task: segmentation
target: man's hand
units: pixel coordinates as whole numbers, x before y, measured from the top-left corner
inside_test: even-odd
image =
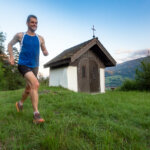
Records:
[[[46,50],[44,50],[43,53],[44,56],[48,56],[48,51]]]
[[[12,57],[10,57],[9,61],[11,65],[14,65],[15,63],[14,58]]]

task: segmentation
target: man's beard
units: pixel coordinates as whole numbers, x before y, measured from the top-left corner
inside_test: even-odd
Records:
[[[31,32],[35,32],[37,29],[38,28],[35,29],[29,28]]]

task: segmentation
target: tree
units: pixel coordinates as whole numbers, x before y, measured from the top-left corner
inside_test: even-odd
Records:
[[[13,90],[24,87],[25,83],[23,78],[19,72],[17,68],[17,65],[11,66],[8,61],[8,55],[6,55],[5,52],[4,44],[5,38],[5,34],[4,36],[3,32],[0,32],[0,90]],[[17,49],[18,48],[13,48],[13,51],[16,64],[17,64],[19,55],[19,53]],[[8,52],[6,53],[8,54]]]
[[[150,62],[146,62],[142,61],[139,69],[136,69],[136,75],[135,79],[138,85],[139,89],[150,90]],[[150,60],[150,55],[149,58]]]
[[[3,58],[5,54],[4,53],[4,45],[3,44],[5,40],[5,37],[3,32],[0,32],[0,90],[4,87],[6,82],[5,81],[4,79],[3,81],[4,77],[4,73],[5,69],[3,67],[4,62],[3,64],[4,61]]]
[[[6,81],[2,79],[4,79],[4,73],[5,69],[1,66],[3,65],[1,61],[0,62],[0,90],[4,89],[5,85],[6,85]]]
[[[0,32],[0,54],[4,53],[4,45],[3,44],[5,40],[5,36],[3,32]]]
[[[17,66],[18,59],[19,57],[19,53],[17,49],[17,48],[14,47],[13,49],[13,53],[15,61],[15,65],[11,66],[13,65],[8,64],[8,62],[5,62],[3,66],[5,69],[5,73],[4,71],[5,75],[5,79],[9,82],[7,82],[7,86],[5,86],[5,89],[9,90],[13,90],[21,88],[25,86],[25,84],[24,80],[22,76],[19,72]]]
[[[136,70],[135,75],[135,79],[133,80],[126,80],[124,81],[122,86],[119,88],[122,90],[128,91],[131,90],[143,90],[150,91],[150,56],[149,56],[144,60],[146,61],[142,61],[140,65]]]

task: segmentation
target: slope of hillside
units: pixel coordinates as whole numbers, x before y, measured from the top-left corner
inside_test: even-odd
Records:
[[[146,61],[150,62],[150,57],[142,57],[144,58],[139,58],[134,60],[123,62],[125,63],[118,64],[114,67],[110,67],[106,68],[105,74],[106,78],[106,87],[116,87],[121,85],[124,80],[128,78],[129,79],[134,79],[135,77],[135,72],[136,68],[140,67],[139,66],[141,61]]]
[[[23,112],[17,113],[15,106],[15,102],[20,99],[21,94],[23,90],[10,91],[0,92],[0,150],[149,150],[150,146],[149,142],[150,140],[150,93],[146,92],[131,92],[109,91],[104,94],[100,94],[94,95],[82,93],[77,93],[58,87],[41,87],[39,90],[39,109],[46,122],[42,125],[36,125],[32,123],[33,112],[31,102],[29,99],[24,103],[24,108]]]

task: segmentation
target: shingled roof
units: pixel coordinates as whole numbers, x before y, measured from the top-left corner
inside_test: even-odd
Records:
[[[68,64],[74,61],[78,58],[81,56],[79,55],[81,55],[94,46],[97,46],[97,48],[96,48],[98,53],[96,54],[98,55],[102,55],[99,57],[105,61],[107,61],[107,63],[104,63],[106,67],[107,66],[115,66],[116,64],[116,62],[107,51],[99,41],[98,38],[94,38],[82,43],[70,48],[65,50],[54,58],[45,64],[44,65],[45,68],[50,67],[56,67],[64,65],[70,65]]]

